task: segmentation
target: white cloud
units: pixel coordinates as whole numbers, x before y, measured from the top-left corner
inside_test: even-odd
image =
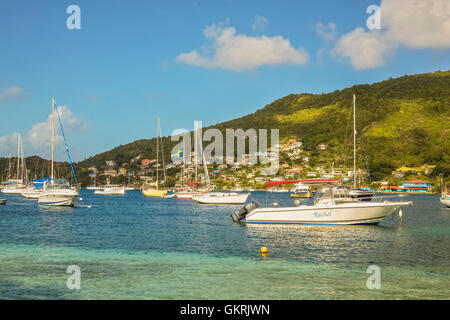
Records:
[[[203,33],[205,38],[209,44],[201,49],[201,54],[196,50],[186,53],[180,54],[175,61],[201,67],[230,69],[235,71],[254,70],[264,65],[280,65],[284,64],[299,65],[303,65],[307,63],[309,56],[307,52],[302,48],[295,49],[291,44],[289,40],[279,36],[270,37],[266,36],[252,37],[241,34],[236,34],[235,28],[227,26],[228,20],[223,24],[213,25],[205,27]]]
[[[411,48],[450,48],[450,1],[446,0],[383,0],[380,6],[381,18],[382,26],[388,28],[388,35],[391,39]]]
[[[252,26],[252,30],[255,31],[261,31],[265,29],[269,23],[269,21],[266,17],[256,14]]]
[[[387,41],[385,35],[378,31],[371,31],[367,32],[362,28],[358,28],[351,32],[342,36],[332,51],[332,55],[336,55],[350,58],[353,66],[356,69],[362,70],[382,66],[385,64],[385,58],[394,52],[396,47],[392,41]]]
[[[337,28],[335,23],[331,22],[326,25],[322,24],[322,22],[318,22],[315,27],[316,29],[316,33],[326,42],[330,42],[334,41],[337,35]]]
[[[52,119],[51,112],[45,121],[34,124],[24,137],[22,136],[24,152],[29,155],[32,154],[49,154],[51,143],[51,127]],[[59,113],[65,134],[69,133],[82,131],[87,129],[87,125],[83,122],[74,116],[72,111],[67,106],[63,105],[64,106],[58,106]],[[17,153],[17,145],[18,133],[14,132],[13,134],[0,137],[0,153],[4,155],[13,154],[13,155]],[[63,139],[57,115],[55,110],[55,144],[62,143]]]
[[[365,31],[361,28],[358,28],[340,38],[332,52],[334,56],[349,58],[355,69],[368,69],[383,66],[390,55],[394,54],[398,47],[402,46],[413,49],[443,49],[450,48],[450,0],[382,0],[380,7],[381,24],[384,30]]]
[[[5,87],[0,89],[0,102],[8,102],[14,100],[19,99],[23,97],[23,89],[17,86],[8,86],[10,87]]]
[[[0,139],[0,153],[7,156],[9,153],[13,154],[17,154],[17,148],[18,134],[19,133],[15,132],[13,134],[9,135],[1,136]]]

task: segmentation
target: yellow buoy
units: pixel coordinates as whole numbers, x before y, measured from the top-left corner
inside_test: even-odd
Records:
[[[261,254],[267,254],[267,248],[263,246],[263,248],[262,246],[260,250]]]

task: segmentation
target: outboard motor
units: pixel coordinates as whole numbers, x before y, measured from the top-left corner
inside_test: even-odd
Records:
[[[232,220],[235,222],[237,222],[243,219],[250,213],[255,209],[259,207],[258,203],[254,202],[249,202],[251,203],[246,204],[239,210],[234,211],[231,215]]]

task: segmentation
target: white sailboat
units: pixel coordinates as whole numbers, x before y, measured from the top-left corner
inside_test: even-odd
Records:
[[[21,134],[18,134],[18,141],[17,164],[17,168],[16,179],[13,180],[9,179],[9,184],[0,190],[6,194],[20,194],[25,191],[26,191],[28,182],[27,175],[25,160],[23,152],[23,148],[22,143]]]
[[[70,186],[70,184],[67,180],[63,179],[55,179],[54,174],[54,137],[55,131],[54,124],[55,102],[54,98],[52,98],[52,127],[51,148],[52,152],[51,167],[51,179],[45,182],[43,186],[43,191],[41,195],[39,195],[38,200],[39,205],[46,206],[74,206],[78,195],[78,191]],[[61,129],[64,138],[64,133],[62,130],[62,126],[60,121]],[[68,152],[68,150],[66,144],[66,148]],[[74,175],[76,180],[75,173]],[[58,116],[59,119],[59,113]],[[70,161],[70,155],[69,158]]]
[[[325,188],[322,195],[319,196],[313,205],[301,205],[293,207],[273,207],[259,208],[258,204],[254,202],[245,205],[241,210],[233,212],[231,216],[234,222],[244,219],[248,224],[301,224],[324,225],[341,225],[364,224],[377,224],[393,213],[397,210],[402,210],[402,207],[412,205],[412,201],[406,202],[362,202],[346,201],[344,197],[342,202],[335,195],[333,188]]]

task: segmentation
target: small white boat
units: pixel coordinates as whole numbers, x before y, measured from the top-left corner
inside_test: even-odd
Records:
[[[441,179],[441,184],[443,188],[442,191],[440,201],[444,206],[449,207],[450,207],[450,195],[448,191],[447,185],[445,183],[444,185],[443,174],[440,175]]]
[[[352,198],[357,199],[363,201],[371,201],[372,198],[374,194],[374,192],[370,190],[367,190],[359,188],[354,188],[349,191],[349,196]]]
[[[109,184],[108,184],[104,186],[104,187],[94,191],[94,194],[101,195],[124,195],[125,193],[125,188],[124,186]]]
[[[20,194],[24,197],[24,198],[32,200],[36,200],[38,199],[41,194],[42,196],[43,190],[41,189],[29,188],[27,189]]]
[[[291,190],[291,197],[298,198],[310,198],[312,195],[311,189],[309,185],[304,185],[304,184],[300,182],[296,184],[295,184],[293,188]]]
[[[85,188],[88,190],[97,190],[101,189],[101,188],[95,185],[91,185]]]
[[[176,197],[175,193],[170,193],[172,194],[168,194],[164,196],[162,197],[164,198],[175,198]]]
[[[203,204],[244,204],[247,200],[250,193],[230,193],[216,192],[213,192],[200,195],[195,195],[191,198],[198,203]]]
[[[289,192],[289,190],[287,189],[280,189],[282,188],[278,189],[277,188],[273,189],[266,190],[269,192],[279,193],[280,192]]]
[[[12,185],[8,185],[1,189],[1,192],[5,194],[20,194],[26,190],[26,188],[24,185],[20,184],[10,184]]]
[[[440,202],[445,206],[449,208],[450,208],[450,194],[445,193],[444,195],[443,193],[440,199]]]
[[[377,224],[396,211],[403,207],[412,205],[412,201],[406,202],[390,202],[386,201],[382,202],[348,202],[336,203],[332,189],[327,189],[329,194],[317,199],[313,205],[302,205],[294,207],[275,207],[259,208],[258,204],[254,202],[245,205],[241,210],[233,212],[231,216],[235,222],[245,219],[248,224],[300,224],[323,225],[342,225],[365,224]]]
[[[0,199],[0,205],[5,205],[7,201],[6,199]]]

